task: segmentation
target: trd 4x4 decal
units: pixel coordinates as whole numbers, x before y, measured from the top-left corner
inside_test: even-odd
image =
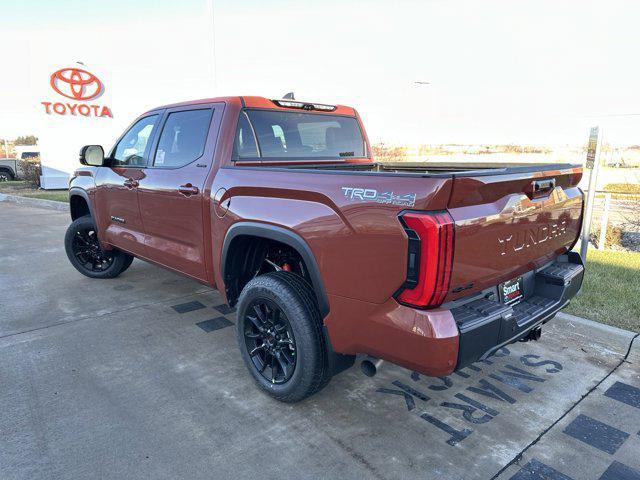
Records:
[[[368,189],[352,187],[341,187],[345,197],[351,200],[368,201],[372,201],[383,204],[388,204],[411,207],[415,205],[417,193],[397,194],[392,191],[383,192],[379,192],[375,189]]]

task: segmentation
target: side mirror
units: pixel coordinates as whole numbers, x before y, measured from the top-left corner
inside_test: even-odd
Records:
[[[104,151],[101,145],[88,145],[83,147],[80,151],[79,160],[81,164],[91,166],[103,166],[105,163]]]

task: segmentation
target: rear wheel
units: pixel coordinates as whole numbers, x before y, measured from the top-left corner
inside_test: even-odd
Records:
[[[89,216],[84,216],[77,219],[68,227],[65,237],[65,250],[72,265],[81,273],[92,278],[113,278],[117,276],[129,267],[133,260],[133,256],[117,250],[106,251],[102,249],[99,243],[93,219]]]
[[[0,170],[0,182],[4,182],[11,181],[14,179],[13,173],[7,170]]]
[[[330,378],[326,347],[321,328],[321,320],[314,294],[307,282],[297,275],[289,272],[279,271],[258,276],[247,283],[240,296],[238,305],[237,340],[244,361],[254,379],[262,389],[278,400],[286,402],[299,401],[315,393],[327,384]]]

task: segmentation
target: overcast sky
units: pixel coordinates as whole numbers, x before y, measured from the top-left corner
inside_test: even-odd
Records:
[[[78,0],[1,0],[3,43],[0,98],[0,137],[31,133],[35,117],[40,114],[35,93],[43,82],[38,69],[63,49],[65,58],[77,57],[105,76],[106,89],[112,84],[119,105],[127,104],[114,113],[114,124],[119,131],[142,109],[177,100],[234,94],[259,95],[276,98],[293,89],[297,98],[356,106],[373,141],[411,143],[586,143],[589,125],[603,124],[607,140],[623,144],[640,144],[640,116],[617,116],[640,113],[640,1],[493,1],[475,0],[385,1],[263,1],[215,0],[215,58],[210,5],[207,0],[86,2]],[[431,85],[416,85],[415,81],[427,81]]]

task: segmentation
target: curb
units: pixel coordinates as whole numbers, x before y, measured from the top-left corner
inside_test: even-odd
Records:
[[[0,193],[0,202],[9,202],[25,206],[53,210],[63,212],[69,212],[69,205],[68,203],[49,200],[25,197]]]
[[[562,312],[558,312],[556,315],[557,317],[566,321],[578,323],[587,326],[587,327],[597,329],[604,332],[622,336],[625,336],[630,338],[634,337],[637,333],[631,331],[608,325],[597,322]]]

